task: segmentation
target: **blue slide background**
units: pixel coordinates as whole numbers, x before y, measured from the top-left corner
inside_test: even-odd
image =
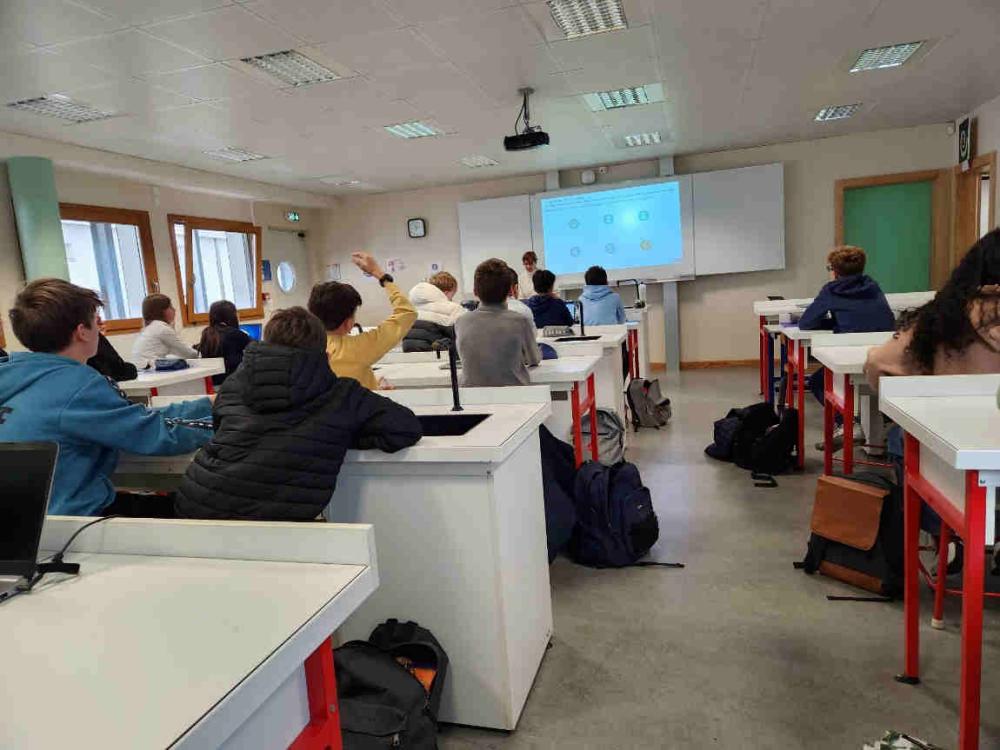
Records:
[[[582,273],[593,264],[612,269],[674,264],[683,257],[680,190],[677,181],[540,199],[544,246],[544,266],[556,274]]]

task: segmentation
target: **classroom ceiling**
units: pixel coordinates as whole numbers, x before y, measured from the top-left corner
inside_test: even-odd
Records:
[[[1000,1],[981,0],[623,0],[629,28],[570,40],[563,38],[543,1],[525,0],[0,0],[0,103],[60,93],[118,116],[77,125],[0,106],[1,129],[323,193],[382,191],[898,127],[948,121],[1000,93]],[[289,89],[249,68],[238,59],[296,48],[343,76],[336,81]],[[534,86],[532,120],[552,135],[552,146],[529,152],[505,153],[500,140],[512,131],[519,106],[518,87]],[[580,94],[649,83],[662,83],[665,101],[621,110],[592,113]],[[861,49],[926,39],[930,41],[906,66],[851,75],[848,71]],[[414,120],[434,123],[447,135],[413,140],[393,138],[382,126]],[[813,122],[821,106],[856,103],[865,105],[849,121]],[[219,162],[203,151],[236,146],[270,158],[242,163]],[[624,135],[653,131],[663,134],[659,145],[623,148]],[[499,165],[470,170],[459,159],[475,154],[493,158]],[[351,188],[329,183],[358,180]]]

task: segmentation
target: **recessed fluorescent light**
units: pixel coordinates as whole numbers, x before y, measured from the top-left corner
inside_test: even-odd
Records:
[[[481,155],[472,155],[461,158],[460,162],[467,167],[472,168],[478,168],[496,166],[500,163],[489,157]]]
[[[394,136],[406,139],[441,136],[444,132],[435,127],[419,121],[412,121],[392,125],[384,126],[385,130]]]
[[[268,157],[237,147],[226,147],[203,152],[210,157],[219,160],[233,162],[245,162],[259,160],[268,158]]]
[[[284,83],[296,87],[331,81],[341,78],[338,74],[295,50],[287,50],[253,57],[241,58],[242,62],[258,68]]]
[[[913,42],[866,49],[861,54],[856,61],[850,71],[851,73],[879,69],[891,68],[903,65],[924,43],[923,41]]]
[[[548,0],[547,3],[554,22],[567,39],[571,39],[598,33],[628,28],[621,0]]]
[[[863,105],[860,103],[843,105],[834,105],[822,108],[815,116],[815,121],[827,121],[845,119],[852,117]]]
[[[337,187],[357,187],[362,184],[360,180],[354,178],[330,176],[331,177],[326,177],[320,178],[320,182]]]
[[[653,83],[638,86],[615,89],[584,94],[583,98],[593,112],[602,111],[636,106],[664,101],[662,84]]]
[[[626,135],[624,138],[625,145],[628,147],[636,147],[653,145],[661,143],[661,134],[657,131],[647,133],[642,133]]]
[[[104,111],[76,101],[67,96],[60,94],[50,94],[37,97],[8,103],[7,106],[14,109],[35,114],[53,117],[74,123],[81,123],[107,119],[113,117],[114,113]]]

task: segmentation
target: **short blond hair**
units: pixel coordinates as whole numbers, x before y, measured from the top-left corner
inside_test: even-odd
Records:
[[[447,271],[440,271],[431,276],[428,280],[429,283],[446,293],[457,289],[458,285],[455,277]]]
[[[863,273],[866,265],[866,254],[864,250],[856,246],[844,245],[837,247],[830,251],[827,260],[831,270],[839,276],[849,276]]]

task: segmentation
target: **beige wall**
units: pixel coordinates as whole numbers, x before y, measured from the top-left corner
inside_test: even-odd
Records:
[[[1000,152],[1000,96],[979,106],[970,115],[975,121],[975,155],[985,154],[994,151]],[[957,162],[958,148],[956,135],[952,148],[952,164]],[[995,215],[1000,223],[1000,189],[998,189]],[[957,121],[962,121],[963,117]]]
[[[825,257],[834,236],[834,181],[843,178],[944,167],[952,162],[953,141],[942,124],[675,158],[675,171],[679,174],[776,162],[785,163],[786,229],[786,270],[707,277],[679,284],[682,361],[748,360],[757,356],[756,326],[750,312],[752,302],[770,295],[809,296],[825,282]],[[453,273],[460,267],[457,204],[462,201],[544,190],[544,175],[343,199],[334,210],[321,264],[336,262],[346,264],[349,251],[363,246],[382,257],[402,257],[410,265],[399,278],[404,287],[425,277],[427,261],[440,258]],[[611,166],[598,180],[604,182],[656,176],[659,165],[655,159]],[[377,289],[358,274],[344,273],[347,280],[359,283],[366,303],[359,318],[371,324],[388,309]],[[650,289],[651,360],[664,361],[661,296],[658,289]],[[406,238],[405,220],[415,215],[429,219],[429,237],[420,241]],[[579,185],[579,170],[565,170],[560,176],[562,186]]]
[[[328,211],[321,208],[304,208],[293,202],[275,203],[260,202],[233,194],[232,178],[220,178],[218,185],[227,192],[223,195],[210,193],[211,181],[201,172],[193,190],[163,187],[121,177],[62,167],[57,164],[55,171],[56,187],[60,201],[148,211],[150,218],[160,289],[177,301],[178,290],[166,216],[172,213],[254,222],[260,226],[305,231],[308,251],[313,258],[323,257],[322,241]],[[14,222],[10,207],[9,188],[2,159],[10,154],[0,153],[0,308],[6,323],[6,312],[24,279]],[[112,336],[113,345],[125,356],[130,352],[134,333]],[[201,326],[191,326],[181,332],[182,338],[193,343],[199,339]],[[286,222],[284,212],[294,206],[303,219],[297,224]],[[9,330],[9,325],[5,327],[8,348],[15,350],[22,348]],[[311,268],[300,271],[302,283],[311,283],[314,275]],[[269,257],[265,240],[263,257]],[[270,285],[265,284],[264,292],[270,291]],[[301,197],[292,193],[291,199]]]

